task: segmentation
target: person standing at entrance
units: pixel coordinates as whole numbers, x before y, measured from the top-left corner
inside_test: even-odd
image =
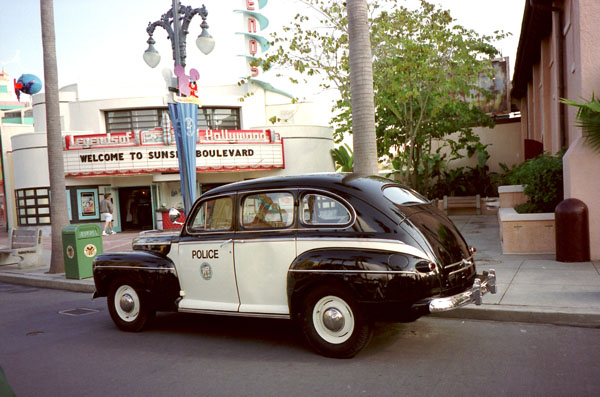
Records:
[[[116,234],[112,227],[112,223],[113,215],[112,216],[113,209],[113,205],[110,199],[111,193],[105,193],[103,199],[100,204],[100,210],[102,217],[105,221],[105,223],[102,235]],[[110,232],[107,231],[110,229]]]

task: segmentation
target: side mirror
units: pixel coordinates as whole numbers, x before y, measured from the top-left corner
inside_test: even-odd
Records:
[[[182,222],[177,222],[178,218],[179,220],[181,216],[181,212],[179,211],[175,208],[171,208],[169,211],[169,218],[171,222],[175,224],[181,225],[184,223]]]

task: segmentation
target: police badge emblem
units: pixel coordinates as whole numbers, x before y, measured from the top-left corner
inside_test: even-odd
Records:
[[[200,268],[200,272],[203,279],[206,280],[210,280],[212,277],[212,269],[210,265],[208,263],[204,262],[201,266]]]

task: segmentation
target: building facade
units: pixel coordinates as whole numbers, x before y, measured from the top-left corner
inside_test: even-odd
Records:
[[[115,209],[114,226],[116,231],[139,230],[173,227],[166,214],[170,207],[182,208],[176,145],[167,106],[169,98],[160,96],[91,100],[80,100],[77,85],[60,89],[60,109],[69,216],[72,223],[101,223],[99,205],[104,193],[111,192]],[[334,171],[330,152],[334,145],[330,128],[315,121],[315,116],[320,110],[311,103],[293,103],[287,96],[266,90],[258,85],[244,86],[206,87],[198,92],[203,105],[198,109],[198,143],[196,149],[197,195],[221,184],[260,177]],[[50,224],[50,196],[47,155],[44,94],[33,96],[34,128],[17,130],[3,136],[5,167],[9,176],[7,186],[8,221],[10,226],[44,226]]]
[[[600,170],[600,154],[586,144],[580,128],[576,126],[576,109],[559,103],[562,97],[580,102],[591,99],[592,95],[600,93],[600,44],[598,40],[600,33],[600,3],[596,0],[535,0],[526,1],[513,81],[512,97],[518,104],[522,115],[521,138],[536,143],[544,151],[554,154],[562,148],[568,149],[563,159],[564,191],[565,198],[577,198],[587,205],[589,211],[591,260],[600,260],[600,186],[597,175]]]

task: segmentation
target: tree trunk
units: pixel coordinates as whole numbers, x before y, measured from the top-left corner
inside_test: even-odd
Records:
[[[54,23],[53,0],[40,0],[44,71],[45,87],[45,104],[47,133],[48,163],[51,199],[51,217],[52,251],[50,268],[49,273],[64,273],[64,262],[62,246],[62,230],[69,222],[67,210],[66,189],[64,174],[64,169],[62,139],[60,120],[58,82]]]
[[[378,174],[376,137],[372,61],[367,5],[366,0],[347,0],[349,45],[350,79],[352,114],[352,119],[354,162],[354,172],[369,175],[374,175]]]

